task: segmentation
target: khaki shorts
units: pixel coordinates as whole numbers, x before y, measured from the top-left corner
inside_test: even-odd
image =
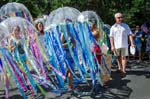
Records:
[[[129,55],[128,50],[128,48],[118,48],[120,49],[116,49],[116,51],[114,53],[115,56],[128,56]]]

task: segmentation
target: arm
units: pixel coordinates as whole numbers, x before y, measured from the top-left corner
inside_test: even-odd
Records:
[[[115,50],[114,41],[113,37],[110,37],[111,50],[114,51]]]
[[[133,38],[133,36],[131,35],[129,35],[130,42],[132,47],[134,47]]]
[[[11,52],[15,49],[15,46],[11,45],[13,46],[9,45],[11,46],[9,47]]]
[[[114,41],[114,37],[113,26],[110,30],[110,38],[111,50],[114,51],[115,51]]]
[[[135,33],[131,35],[134,37],[136,37],[136,33]]]
[[[15,49],[15,46],[13,45],[13,41],[10,37],[10,40],[8,42],[8,47],[11,52]]]
[[[141,38],[143,36],[139,35],[141,36],[136,36],[137,38]]]
[[[127,34],[128,32],[130,42],[132,47],[134,47],[133,35],[128,25],[127,26]],[[136,34],[135,33],[135,35],[136,35]]]
[[[65,39],[63,33],[61,36],[61,40],[64,48],[65,47],[66,48],[68,46],[67,41],[65,44]]]
[[[139,35],[135,37],[140,38],[142,37],[142,34]]]

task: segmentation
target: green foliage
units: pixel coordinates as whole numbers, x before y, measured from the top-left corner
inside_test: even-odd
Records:
[[[141,24],[146,21],[149,22],[150,22],[150,17],[149,19],[150,13],[150,7],[149,9],[150,4],[150,0],[0,0],[0,7],[5,4],[9,2],[16,2],[23,3],[29,10],[34,18],[35,18],[43,14],[48,14],[52,11],[60,7],[67,6],[73,7],[76,8],[81,11],[90,10],[97,12],[97,14],[101,17],[105,24],[106,23],[112,25],[114,22],[114,14],[117,12],[122,12],[124,15],[124,21],[130,25],[133,26],[136,24]]]

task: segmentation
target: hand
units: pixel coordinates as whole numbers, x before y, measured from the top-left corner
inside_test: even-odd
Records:
[[[131,42],[131,47],[135,47],[136,46],[132,43]]]
[[[17,45],[20,45],[22,43],[19,41],[18,40]]]
[[[11,52],[13,52],[15,48],[15,46],[11,46],[10,48]]]
[[[113,45],[111,48],[111,51],[115,52],[113,51],[115,51],[115,47]]]
[[[133,34],[131,35],[134,37],[137,35]]]

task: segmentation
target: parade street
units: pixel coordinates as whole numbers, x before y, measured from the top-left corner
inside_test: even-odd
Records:
[[[0,0],[0,99],[150,99],[150,25],[150,0],[75,0]]]
[[[60,95],[61,94],[56,94],[47,89],[47,93],[44,99],[150,99],[150,94],[149,96],[150,89],[150,85],[149,87],[150,81],[150,63],[147,59],[147,61],[143,61],[139,63],[138,63],[135,61],[128,62],[127,67],[127,75],[125,78],[121,78],[119,74],[115,71],[116,66],[113,66],[112,69],[112,80],[108,82],[108,88],[103,88],[99,86],[101,85],[97,85],[98,90],[95,94],[90,92],[91,91],[91,87],[88,85],[84,83],[85,84],[79,84],[79,86],[77,86],[75,90],[78,92],[65,92]],[[10,98],[11,99],[23,99],[20,95],[18,90],[16,89],[12,89],[9,94]],[[0,93],[0,99],[4,99],[4,93],[2,90]],[[40,96],[36,99],[43,99],[43,97],[39,95]],[[32,99],[30,94],[29,96],[28,94],[28,99]],[[90,77],[89,80],[90,82]]]

